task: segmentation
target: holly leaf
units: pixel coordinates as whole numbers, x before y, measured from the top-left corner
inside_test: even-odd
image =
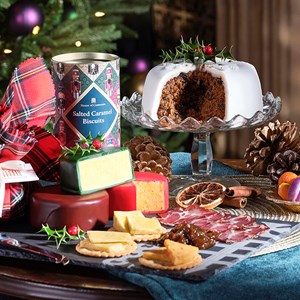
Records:
[[[208,54],[205,50],[205,46],[212,46],[209,44],[205,45],[203,41],[200,43],[197,37],[193,42],[191,38],[186,42],[181,38],[179,46],[175,47],[174,51],[169,50],[167,51],[162,50],[162,55],[163,63],[166,62],[178,63],[183,61],[187,62],[196,63],[194,64],[204,63],[209,60],[215,62],[217,57],[223,59],[230,59],[235,60],[231,52],[232,47],[227,52],[225,48],[219,50],[214,48],[212,54]]]
[[[95,140],[99,140],[103,143],[104,141],[102,135],[98,134],[94,139],[90,133],[89,133],[87,137],[83,138],[76,142],[74,146],[70,148],[63,146],[62,145],[62,150],[61,154],[58,159],[59,159],[63,156],[70,155],[70,156],[74,156],[80,153],[83,157],[86,153],[96,152],[100,152],[101,148],[97,149],[93,146],[93,141]]]
[[[76,235],[73,235],[69,234],[66,226],[59,230],[54,229],[53,231],[48,224],[42,224],[42,228],[37,232],[40,233],[46,233],[49,241],[50,239],[55,240],[55,241],[57,249],[62,245],[60,244],[66,244],[73,240],[80,240],[85,238],[86,236],[86,232],[82,230],[81,230],[79,226],[77,226],[78,232]]]

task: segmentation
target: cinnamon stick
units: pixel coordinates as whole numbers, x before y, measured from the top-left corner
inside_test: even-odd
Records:
[[[223,201],[222,204],[228,206],[236,208],[244,208],[247,204],[247,198],[245,197],[228,197],[226,196]]]
[[[247,186],[232,186],[234,187],[227,188],[225,192],[226,194],[226,196],[235,197],[256,197],[260,195],[261,195],[262,192],[260,188],[256,188]]]

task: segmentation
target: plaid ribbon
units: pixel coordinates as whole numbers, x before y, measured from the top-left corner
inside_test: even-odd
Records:
[[[59,143],[52,135],[41,128],[45,125],[47,119],[55,114],[55,88],[50,74],[42,58],[30,58],[19,65],[14,71],[13,75],[0,103],[0,162],[16,159],[21,159],[31,163],[38,176],[42,179],[56,181],[58,178],[58,165],[57,158],[61,150]],[[6,184],[3,211],[3,218],[10,218],[19,214],[22,209],[21,201],[24,196],[24,184],[16,183],[18,184]]]

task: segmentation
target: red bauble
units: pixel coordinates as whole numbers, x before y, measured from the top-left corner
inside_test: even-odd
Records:
[[[10,31],[18,35],[24,35],[32,32],[32,29],[37,25],[41,27],[44,19],[43,12],[41,8],[33,1],[25,0],[20,0],[13,4],[10,8],[8,18],[8,26]]]

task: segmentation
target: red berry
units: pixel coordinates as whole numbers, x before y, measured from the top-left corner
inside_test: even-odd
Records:
[[[209,45],[208,45],[204,47],[204,54],[209,55],[213,55],[213,51],[214,52],[212,47]]]
[[[93,140],[92,145],[93,147],[94,145],[95,149],[100,149],[102,146],[102,142],[99,140]]]
[[[86,142],[82,142],[80,145],[80,146],[82,149],[86,149],[89,148],[89,144]]]
[[[202,47],[197,47],[196,49],[195,47],[195,52],[199,52],[202,51]]]
[[[78,234],[78,227],[74,225],[74,226],[69,227],[68,230],[68,232],[70,235],[74,235],[73,236]]]

